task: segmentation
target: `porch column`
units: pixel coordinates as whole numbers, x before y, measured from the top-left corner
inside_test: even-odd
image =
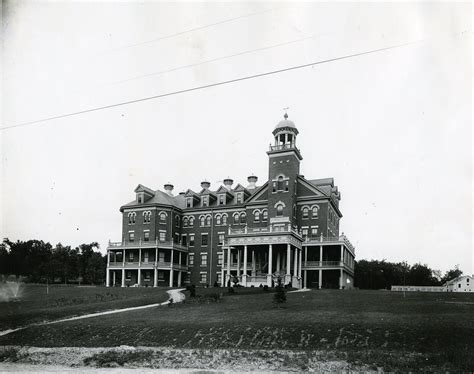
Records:
[[[116,280],[116,272],[114,271],[112,271],[112,286],[115,286]]]
[[[256,271],[255,254],[255,250],[252,250],[252,276],[256,276]]]
[[[138,265],[140,268],[141,264],[141,258],[142,260],[141,252],[141,248],[139,248],[139,263]]]
[[[123,267],[125,267],[125,247],[123,250]]]
[[[269,244],[268,264],[267,282],[267,286],[270,287],[272,286],[272,244]]]
[[[339,285],[339,289],[343,289],[343,269],[340,269]]]
[[[153,287],[157,287],[158,283],[158,272],[156,264],[155,263],[154,272],[154,282]]]
[[[322,266],[323,256],[323,246],[320,246],[320,266]]]
[[[157,267],[158,259],[158,248],[156,248],[155,251],[155,268]]]
[[[178,263],[180,266],[181,267],[182,258],[182,254],[180,250],[178,253],[179,254],[178,257],[179,255],[178,262]]]
[[[287,243],[286,265],[286,269],[285,284],[288,284],[290,281],[291,283],[291,245]]]
[[[109,287],[110,286],[109,282],[110,284],[110,271],[108,266],[107,265],[106,276],[106,287]]]
[[[300,249],[298,249],[299,257],[299,263],[298,272],[298,276],[301,280],[302,272],[302,248]]]
[[[125,287],[125,270],[126,269],[122,268],[122,275],[121,286],[124,287]]]
[[[304,270],[304,287],[306,290],[307,286],[307,270]]]
[[[298,271],[297,264],[298,266],[298,248],[295,247],[294,250],[294,257],[293,261],[294,263],[293,276],[296,277],[297,277]]]
[[[174,252],[172,248],[171,250],[171,255],[170,270],[170,274],[169,287],[173,287],[173,268],[174,256]]]
[[[230,281],[230,276],[231,260],[231,247],[228,248],[227,265],[227,274],[226,283],[229,279]]]
[[[340,260],[341,262],[345,261],[343,259],[343,253],[344,249],[342,244],[340,247]]]
[[[225,259],[225,250],[223,250],[223,263],[221,267],[221,287],[224,287],[225,281],[224,269]]]
[[[307,263],[308,255],[307,250],[307,246],[303,247],[305,248],[305,262],[304,279],[304,288],[307,288],[307,269],[306,271]]]
[[[239,279],[240,275],[240,261],[241,251],[239,248],[237,251],[237,276]]]
[[[181,271],[178,271],[178,278],[177,283],[178,281],[178,287],[181,287],[182,273]]]
[[[245,286],[247,286],[247,245],[244,245],[244,257],[243,261],[244,261],[243,275],[243,279],[242,279],[244,287]]]
[[[141,270],[142,269],[138,268],[138,286],[142,285],[141,284]]]
[[[319,271],[318,287],[320,290],[322,287],[322,268],[320,268]]]

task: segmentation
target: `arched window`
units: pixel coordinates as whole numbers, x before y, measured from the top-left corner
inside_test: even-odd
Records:
[[[246,217],[245,213],[242,213],[240,216],[240,222],[241,224],[245,224],[246,222]]]
[[[183,217],[183,227],[187,227],[188,225],[188,219],[187,217]]]
[[[306,219],[306,217],[307,219],[309,215],[309,211],[308,207],[303,207],[302,214],[302,218]]]
[[[206,217],[202,216],[200,218],[200,226],[205,226],[205,218]]]
[[[218,215],[216,217],[216,225],[221,225],[221,217],[222,216]]]
[[[319,210],[317,206],[313,206],[312,209],[312,216],[313,218],[317,218],[318,216],[318,210]]]
[[[223,225],[227,225],[227,216],[225,213],[222,217],[222,223]]]
[[[239,222],[239,214],[237,213],[233,215],[234,224],[238,224]]]
[[[167,216],[165,212],[161,212],[160,215],[160,221],[166,221],[166,218]]]
[[[262,221],[267,221],[268,219],[268,212],[267,210],[263,210],[262,215]]]
[[[284,177],[280,176],[279,175],[277,185],[277,189],[278,191],[282,191],[284,188],[283,178]]]
[[[136,218],[136,213],[134,212],[130,213],[128,215],[129,220],[129,224],[135,224]]]
[[[284,205],[280,204],[278,206],[277,204],[276,211],[276,215],[278,216],[282,216],[283,214],[283,206]]]
[[[206,225],[209,226],[211,225],[211,216],[207,216],[206,219]]]
[[[256,210],[254,213],[254,222],[259,222],[260,220],[260,211]]]
[[[194,217],[191,216],[189,219],[189,225],[190,227],[194,226]]]

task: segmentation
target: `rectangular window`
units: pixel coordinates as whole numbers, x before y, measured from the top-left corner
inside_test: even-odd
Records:
[[[221,194],[223,195],[219,195],[219,205],[225,205],[225,195]]]
[[[192,206],[192,198],[186,198],[186,206],[187,208],[191,208]]]
[[[133,262],[134,260],[134,252],[129,252],[129,262]]]
[[[132,272],[128,271],[126,273],[126,280],[131,280],[131,273]]]
[[[218,256],[217,259],[217,263],[218,265],[222,265],[223,263],[223,253],[218,253],[217,256]]]
[[[208,201],[208,196],[202,196],[201,198],[201,202],[203,207],[207,207],[208,205],[209,199]]]
[[[159,280],[163,280],[165,279],[165,275],[163,271],[158,271],[158,278]]]
[[[159,240],[163,242],[166,241],[166,231],[160,231],[159,234]]]
[[[190,234],[189,237],[189,245],[190,247],[194,247],[194,242],[195,236],[194,234]]]
[[[302,237],[305,238],[308,236],[308,230],[307,228],[303,228],[301,231],[302,233]]]
[[[240,192],[236,194],[236,202],[237,204],[241,204],[243,201],[243,193]]]
[[[162,263],[165,262],[165,253],[163,252],[159,252],[158,254],[158,258],[159,258],[158,262]]]
[[[201,234],[201,245],[203,246],[207,246],[208,244],[208,234]]]
[[[180,235],[177,233],[175,233],[175,237],[174,240],[176,244],[178,244],[180,240]]]
[[[189,266],[193,266],[194,264],[194,254],[189,254]]]
[[[225,235],[224,233],[219,233],[218,236],[218,245],[220,246],[224,245],[224,241]]]
[[[144,254],[144,263],[148,263],[149,261],[149,255],[148,251],[145,251]]]
[[[220,284],[222,279],[222,273],[218,272],[217,275],[217,283]]]
[[[318,227],[313,227],[311,230],[311,234],[313,237],[317,237],[318,233]]]
[[[205,253],[203,254],[201,254],[201,266],[207,266],[207,254]]]
[[[187,237],[186,235],[182,235],[182,240],[181,238],[182,244],[183,246],[187,246]]]
[[[150,232],[148,231],[144,231],[144,241],[149,241],[150,236]]]
[[[200,276],[200,283],[207,283],[207,273],[201,273]]]
[[[129,242],[134,242],[135,234],[134,232],[129,232]]]

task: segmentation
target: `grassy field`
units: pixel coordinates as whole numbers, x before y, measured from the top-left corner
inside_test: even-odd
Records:
[[[326,290],[287,294],[288,302],[279,307],[273,303],[273,295],[260,289],[248,290],[238,289],[234,296],[226,296],[217,302],[190,302],[135,312],[130,312],[53,325],[32,327],[0,338],[0,345],[26,345],[42,347],[107,347],[120,345],[193,349],[288,350],[303,352],[325,352],[331,356],[375,369],[394,370],[457,370],[474,371],[474,356],[472,350],[474,331],[474,295],[447,293],[407,293],[405,298],[402,293],[383,291],[350,291]],[[117,291],[129,296],[154,291],[149,289],[126,289]],[[198,295],[216,293],[214,289],[197,289]],[[2,322],[5,314],[2,309],[0,313]]]
[[[48,294],[45,285],[28,285],[21,285],[18,299],[8,302],[0,301],[0,331],[23,326],[34,323],[108,310],[142,305],[165,301],[168,297],[166,289],[142,288],[116,288],[64,286],[49,286]]]

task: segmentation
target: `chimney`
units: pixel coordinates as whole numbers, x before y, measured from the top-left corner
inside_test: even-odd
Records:
[[[256,183],[258,179],[258,177],[252,174],[247,179],[249,184],[247,188],[250,189],[255,189],[256,187]]]
[[[183,196],[187,193],[185,192],[179,192],[180,197],[181,196]]]
[[[223,180],[224,185],[228,190],[232,190],[231,189],[233,183],[233,180],[231,178],[227,177],[227,178]]]
[[[204,189],[209,189],[211,184],[207,180],[203,180],[205,181],[201,182],[201,187]]]
[[[164,185],[164,189],[169,196],[173,196],[172,191],[174,187],[173,185],[168,182],[168,183]]]

